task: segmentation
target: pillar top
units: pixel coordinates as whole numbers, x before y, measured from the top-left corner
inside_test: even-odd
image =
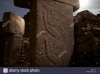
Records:
[[[19,7],[24,8],[30,9],[30,0],[14,0],[14,5]]]
[[[75,10],[79,9],[79,0],[52,0],[55,1],[59,2],[73,6],[73,11],[77,11]],[[20,7],[30,9],[31,0],[14,0],[14,5]]]

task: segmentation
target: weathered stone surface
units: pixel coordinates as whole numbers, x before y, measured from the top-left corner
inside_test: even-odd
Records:
[[[56,0],[54,1],[59,1],[59,2],[67,4],[73,6],[73,11],[76,11],[79,7],[79,0]]]
[[[24,37],[28,37],[29,39],[30,29],[31,29],[30,22],[30,12],[29,12],[23,17],[25,21],[25,32]]]
[[[30,6],[31,0],[14,0],[14,5],[19,7],[28,8],[29,10]]]
[[[74,24],[75,22],[74,30],[74,34],[75,44],[74,48],[75,46],[74,53],[74,65],[77,66],[100,66],[100,62],[96,60],[99,58],[97,57],[100,57],[99,53],[100,54],[99,50],[100,51],[99,43],[100,39],[100,33],[99,20],[100,22],[99,16],[97,16],[93,14],[87,10],[86,10],[84,11],[83,11],[77,14],[74,18]]]
[[[23,67],[29,67],[30,65],[30,50],[29,46],[30,46],[29,38],[23,38],[21,46],[21,52],[20,50],[18,55],[17,53],[18,59],[16,63],[16,66]],[[18,54],[18,51],[17,52]]]
[[[5,43],[6,39],[6,37],[2,36],[6,34],[3,33],[2,26],[3,24],[0,20],[0,67],[4,66],[3,65],[4,52],[4,49],[6,45]]]
[[[25,26],[24,28],[25,25],[25,22],[24,21],[21,17],[16,15],[16,14],[9,12],[5,12],[3,18],[3,27],[6,32],[15,33],[25,34],[24,33]]]
[[[95,37],[99,37],[100,39],[100,28],[96,28],[96,27],[92,29],[92,31]]]
[[[3,18],[3,29],[5,33],[9,34],[9,35],[7,39],[5,52],[4,57],[4,66],[19,66],[18,62],[16,62],[20,60],[19,59],[21,51],[22,39],[23,39],[24,29],[25,24],[23,18],[22,18],[19,16],[18,16],[15,14],[11,12],[5,12]]]
[[[62,3],[57,1],[47,0],[34,0],[32,6],[31,4],[30,18],[31,24],[31,28],[32,28],[30,32],[31,32],[30,35],[31,48],[31,52],[32,56],[31,55],[32,60],[31,62],[32,66],[63,66],[68,66],[73,52],[73,24],[72,26],[73,20],[73,15],[72,17],[73,11],[73,7],[70,5]]]
[[[28,0],[14,0],[14,4],[17,6],[27,8],[31,9],[30,10],[30,21],[26,22],[27,24],[31,23],[30,24],[30,41],[31,49],[30,47],[31,55],[31,66],[64,66],[68,66],[70,61],[73,50],[73,22],[73,15],[72,17],[73,12],[79,8],[78,0]],[[27,15],[23,18],[27,19]],[[25,30],[28,30],[29,32],[28,28]],[[26,35],[28,36],[28,32]],[[64,8],[66,9],[63,9]]]
[[[3,22],[0,21],[0,33],[2,30],[2,26]]]
[[[79,0],[50,0],[51,1],[55,1],[66,4],[71,5],[73,7],[73,11],[76,11],[79,7]],[[25,8],[29,8],[29,10],[32,2],[32,0],[14,0],[14,5],[20,7]],[[49,1],[49,0],[45,0],[48,1]]]

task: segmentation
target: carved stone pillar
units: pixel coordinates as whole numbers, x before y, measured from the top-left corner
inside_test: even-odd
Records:
[[[73,43],[74,45],[73,36],[74,35],[73,28],[73,11],[75,11],[79,8],[79,4],[78,0],[24,0],[14,0],[14,4],[17,6],[24,8],[26,8],[30,9],[30,22],[31,26],[30,31],[30,42],[31,46],[30,48],[31,62],[31,66],[39,66],[45,67],[52,66],[69,66],[70,61],[73,51]]]
[[[78,0],[33,0],[31,6],[30,11],[31,31],[30,35],[31,49],[31,65],[34,66],[65,66],[69,66],[70,61],[73,51],[73,43],[74,45],[73,37],[74,33],[73,35],[73,8],[75,5],[77,9],[78,7],[78,2],[75,2]]]

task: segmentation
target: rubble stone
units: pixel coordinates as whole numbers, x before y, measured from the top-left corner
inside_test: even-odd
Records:
[[[100,55],[97,54],[100,54],[99,50],[100,52],[99,40],[100,42],[100,35],[99,20],[100,22],[99,16],[97,16],[91,13],[90,11],[86,10],[85,11],[79,12],[74,18],[74,24],[75,22],[74,29],[74,37],[75,41],[74,52],[74,57],[75,55],[74,59],[74,63],[76,63],[76,66],[97,66],[96,62],[98,62],[98,65],[100,65],[100,62],[96,60]]]

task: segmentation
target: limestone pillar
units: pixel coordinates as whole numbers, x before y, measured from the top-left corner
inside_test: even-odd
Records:
[[[31,26],[30,31],[30,45],[31,43],[30,52],[31,66],[40,66],[44,67],[55,66],[69,66],[70,61],[73,51],[73,43],[74,45],[73,36],[74,35],[73,28],[73,12],[75,11],[79,8],[79,4],[78,0],[24,0],[14,0],[14,4],[19,7],[26,8],[30,9],[30,22]]]
[[[73,51],[73,43],[74,45],[73,37],[74,33],[73,35],[73,10],[74,12],[77,8],[78,10],[78,0],[32,0],[31,3],[30,13],[30,17],[31,29],[30,34],[31,50],[31,65],[34,66],[50,67],[51,66],[69,66],[69,65]]]
[[[15,14],[11,12],[5,12],[3,18],[3,29],[6,34],[8,34],[6,45],[5,54],[4,58],[4,62],[5,66],[20,66],[18,64],[19,58],[21,51],[21,46],[24,32],[24,28],[25,24],[23,18],[22,18],[19,16],[18,16]]]

